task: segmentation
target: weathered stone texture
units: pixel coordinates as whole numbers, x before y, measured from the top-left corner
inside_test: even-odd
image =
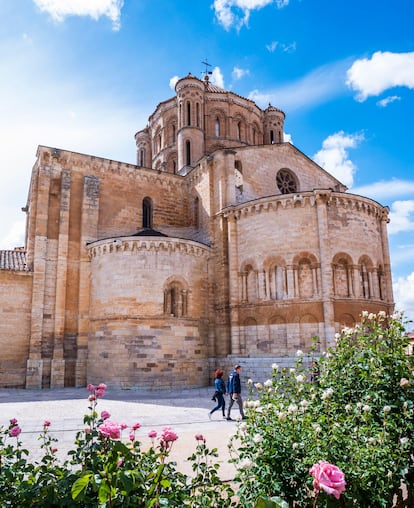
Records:
[[[388,209],[367,198],[346,193],[346,187],[289,143],[283,143],[284,113],[271,105],[263,111],[254,102],[189,75],[177,82],[176,96],[158,105],[145,128],[136,134],[137,166],[40,145],[32,175],[27,204],[27,241],[25,249],[0,254],[0,386],[25,386],[29,388],[75,386],[101,382],[123,387],[145,387],[204,386],[217,366],[230,368],[235,359],[260,376],[274,358],[286,363],[298,348],[308,350],[316,337],[320,352],[332,343],[336,331],[356,323],[362,310],[392,312],[393,302],[387,232]]]
[[[21,388],[25,386],[26,371],[26,363],[28,356],[29,346],[31,304],[32,278],[31,274],[27,272],[20,272],[0,270],[0,348],[1,352],[0,359],[0,386]]]

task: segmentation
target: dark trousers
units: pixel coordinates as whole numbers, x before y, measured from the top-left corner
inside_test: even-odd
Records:
[[[225,402],[224,395],[221,393],[217,393],[216,395],[217,405],[210,411],[210,415],[211,414],[220,409],[222,409],[222,413],[224,417],[225,415]]]
[[[235,401],[236,402],[237,402],[239,409],[241,417],[243,418],[245,417],[244,412],[243,405],[243,401],[241,395],[242,394],[237,394],[237,398],[235,399],[233,399],[233,397],[230,393],[230,401],[229,406],[227,412],[227,416],[229,419],[230,415],[231,409]]]

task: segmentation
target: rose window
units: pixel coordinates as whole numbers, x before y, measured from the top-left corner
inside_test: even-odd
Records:
[[[293,193],[297,192],[297,185],[296,180],[294,176],[290,171],[285,169],[281,169],[277,174],[276,178],[276,182],[279,189],[282,194],[286,194]]]

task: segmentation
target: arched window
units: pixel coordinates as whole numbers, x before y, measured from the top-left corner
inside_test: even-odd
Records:
[[[173,160],[173,173],[176,174],[177,170],[177,165],[176,160]]]
[[[143,149],[141,149],[139,153],[139,158],[138,165],[141,166],[145,166],[145,150]]]
[[[172,281],[164,290],[164,313],[169,315],[173,317],[182,317],[188,315],[188,292],[179,281]]]
[[[191,165],[191,143],[188,139],[186,142],[186,165],[189,166]]]
[[[241,122],[238,122],[237,125],[237,139],[240,140],[241,140]]]
[[[313,297],[314,293],[313,280],[313,275],[312,268],[310,260],[305,258],[300,260],[298,267],[298,276],[299,290],[299,294],[301,298],[309,298]]]
[[[218,117],[216,117],[215,124],[215,136],[218,137],[220,136],[220,121]]]
[[[272,129],[270,132],[270,144],[274,144],[275,143],[274,138],[274,132]]]
[[[235,186],[241,193],[243,190],[243,181],[242,166],[241,161],[237,160],[235,162]]]
[[[200,106],[198,102],[196,105],[196,126],[199,127],[200,127]]]
[[[152,228],[152,222],[153,206],[151,198],[147,197],[146,196],[143,200],[142,207],[142,227],[145,228]]]
[[[172,142],[175,143],[176,141],[176,127],[174,123],[172,126]]]
[[[190,126],[191,124],[191,105],[189,101],[187,104],[187,125]]]

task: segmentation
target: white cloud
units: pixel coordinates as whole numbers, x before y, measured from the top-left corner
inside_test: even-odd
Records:
[[[280,48],[281,51],[287,53],[292,53],[296,51],[296,43],[295,41],[288,43],[282,43],[278,41],[272,41],[270,44],[266,45],[266,49],[271,53],[275,52],[276,48]]]
[[[296,51],[296,43],[295,41],[293,42],[281,45],[282,51],[288,53],[292,53]]]
[[[284,142],[288,142],[292,144],[294,144],[293,142],[292,135],[285,132],[284,131],[283,138]]]
[[[270,52],[273,53],[276,49],[278,45],[278,41],[272,41],[270,44],[266,45],[266,49]]]
[[[48,62],[48,49],[29,44],[27,38],[16,38],[0,45],[0,96],[8,99],[2,103],[0,119],[0,137],[1,141],[0,158],[0,208],[0,241],[2,249],[11,249],[22,244],[25,214],[20,210],[26,203],[32,167],[35,161],[37,145],[41,144],[132,163],[136,162],[136,149],[133,136],[137,129],[146,124],[148,116],[138,103],[129,108],[114,91],[110,94],[73,74],[70,79],[62,79]],[[9,71],[2,73],[3,68]]]
[[[356,170],[356,165],[348,158],[348,149],[357,147],[364,138],[362,134],[345,134],[342,130],[330,136],[323,141],[322,149],[313,156],[314,161],[348,187],[352,186],[353,180],[353,176]]]
[[[55,22],[63,22],[67,16],[88,16],[97,21],[102,16],[108,17],[112,22],[113,30],[118,31],[120,27],[121,10],[123,6],[123,0],[33,0],[40,10],[48,13]]]
[[[170,79],[169,84],[170,88],[173,90],[175,90],[175,86],[177,82],[180,78],[178,76],[174,76]]]
[[[402,180],[393,177],[391,180],[377,182],[367,185],[352,188],[352,193],[369,197],[378,201],[385,199],[389,200],[398,197],[402,197],[410,194],[414,194],[414,181]]]
[[[11,250],[17,247],[23,247],[25,244],[25,230],[26,220],[19,220],[10,224],[5,237],[0,238],[0,249],[7,250]]]
[[[219,87],[222,88],[224,88],[224,80],[223,75],[220,68],[219,67],[215,67],[212,72],[211,79],[212,83],[213,83]]]
[[[234,80],[238,80],[245,76],[249,74],[249,70],[247,69],[242,69],[238,67],[235,66],[232,72],[232,77]]]
[[[270,103],[283,108],[286,111],[302,110],[306,107],[314,106],[326,102],[330,99],[346,91],[345,80],[346,69],[349,65],[349,61],[340,61],[333,64],[323,66],[294,82],[286,84],[274,89],[265,91],[257,90],[253,90],[248,97],[262,107],[266,107]]]
[[[406,318],[411,321],[414,321],[414,272],[411,272],[408,276],[404,277],[399,277],[395,282],[394,280],[393,288],[395,303],[396,310],[403,311]],[[414,323],[410,323],[407,328],[410,330],[414,329]]]
[[[243,25],[247,26],[250,16],[250,12],[253,10],[258,10],[263,8],[270,4],[275,3],[278,9],[285,7],[289,4],[289,0],[214,0],[213,8],[217,19],[222,26],[228,31],[233,25],[239,30]]]
[[[389,96],[377,102],[377,105],[381,107],[386,107],[393,102],[401,100],[401,97],[393,95],[394,96]]]
[[[364,101],[370,96],[377,96],[386,90],[398,86],[403,86],[414,90],[414,52],[404,53],[400,53],[382,52],[378,51],[372,55],[371,59],[365,58],[356,60],[347,71],[347,85],[357,93],[356,98],[359,101]]]
[[[394,234],[400,232],[414,231],[414,200],[402,200],[400,201],[396,201],[392,203],[390,211],[390,222],[388,228],[389,234]]]

